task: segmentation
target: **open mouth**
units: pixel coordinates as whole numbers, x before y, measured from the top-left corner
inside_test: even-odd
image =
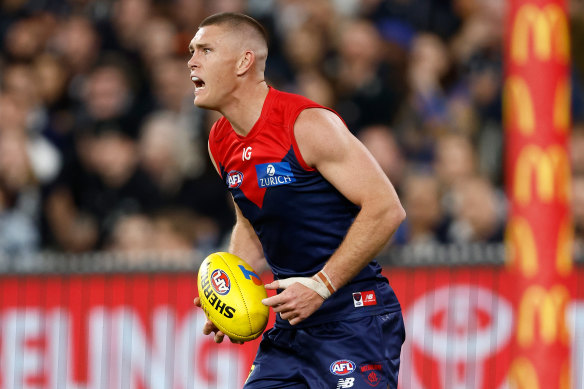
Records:
[[[205,82],[201,79],[195,76],[192,76],[191,79],[195,86],[195,92],[196,92],[205,88]]]

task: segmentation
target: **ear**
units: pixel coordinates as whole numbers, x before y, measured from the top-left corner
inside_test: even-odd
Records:
[[[246,50],[241,56],[237,64],[237,75],[240,76],[244,75],[251,68],[255,61],[255,54],[254,52],[250,50]]]

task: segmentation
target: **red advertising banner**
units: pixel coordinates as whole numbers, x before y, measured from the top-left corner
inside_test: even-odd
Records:
[[[235,388],[240,386],[247,374],[257,347],[257,341],[241,346],[227,342],[219,346],[201,333],[205,318],[204,314],[191,303],[197,294],[196,281],[194,274],[136,275],[125,274],[115,275],[103,275],[25,276],[0,278],[0,388],[94,389],[189,388]]]
[[[508,2],[508,15],[506,29],[505,56],[506,74],[504,92],[505,129],[506,137],[506,184],[510,207],[507,235],[509,270],[512,275],[518,309],[518,331],[514,333],[513,359],[510,363],[510,381],[514,387],[521,389],[555,388],[570,389],[570,344],[564,328],[563,315],[556,316],[564,310],[571,297],[572,249],[573,234],[570,210],[571,176],[567,146],[570,132],[570,32],[565,0],[513,0]],[[531,313],[533,303],[543,310],[540,316]],[[538,318],[541,331],[536,335],[533,330]]]
[[[174,389],[237,388],[242,386],[256,351],[259,340],[240,346],[227,342],[217,345],[201,332],[205,319],[204,314],[191,303],[197,291],[194,274],[164,274],[49,275],[0,277],[0,389]],[[529,302],[518,307],[514,302],[514,277],[499,266],[444,268],[387,268],[386,272],[402,304],[406,324],[407,340],[402,352],[400,387],[404,389],[507,389],[514,373],[515,337],[528,341],[538,337],[558,338],[572,344],[573,362],[582,366],[584,355],[584,296],[578,295],[578,300],[550,306],[545,299],[561,299],[561,295],[534,296]],[[582,369],[574,369],[573,388],[582,388]],[[534,326],[520,327],[529,317]],[[584,277],[584,269],[576,268],[578,278]],[[539,388],[527,379],[524,387]],[[555,318],[552,324],[545,319],[549,314]]]

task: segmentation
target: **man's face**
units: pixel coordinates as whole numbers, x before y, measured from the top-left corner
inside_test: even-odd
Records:
[[[195,94],[194,105],[204,108],[219,110],[225,103],[226,99],[235,87],[236,75],[236,66],[238,54],[233,36],[221,26],[213,25],[200,28],[188,46],[192,56],[188,62],[191,80],[195,86]]]

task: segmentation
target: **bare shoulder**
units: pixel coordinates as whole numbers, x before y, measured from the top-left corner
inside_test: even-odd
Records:
[[[389,180],[365,146],[350,132],[342,120],[335,113],[325,109],[307,109],[300,114],[294,128],[296,140],[299,150],[306,164],[318,170],[320,174],[348,199],[359,206],[383,199],[383,201],[397,201],[397,196]]]
[[[304,159],[309,166],[315,167],[318,163],[324,159],[334,159],[343,155],[344,152],[358,141],[354,137],[349,131],[344,123],[338,115],[328,109],[320,108],[310,108],[301,112],[295,123],[294,130],[297,144]]]

